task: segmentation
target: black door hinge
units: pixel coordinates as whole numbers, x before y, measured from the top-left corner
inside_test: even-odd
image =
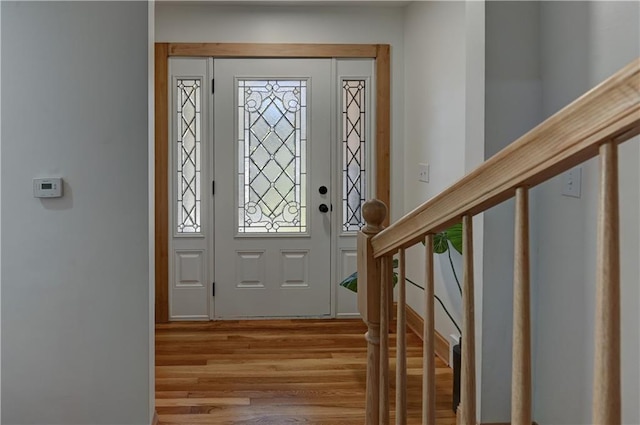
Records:
[[[212,90],[212,94],[216,93],[215,92],[215,88],[214,81],[216,80],[212,79],[211,86]]]
[[[212,180],[212,195],[215,195],[215,181]]]
[[[212,296],[215,296],[215,282],[212,282]]]

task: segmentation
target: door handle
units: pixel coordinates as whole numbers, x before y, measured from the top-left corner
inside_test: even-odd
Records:
[[[327,187],[323,185],[321,186],[320,186],[318,190],[321,195],[325,195],[328,191]]]
[[[323,213],[327,213],[329,211],[329,207],[325,204],[320,204],[319,209],[320,212]]]

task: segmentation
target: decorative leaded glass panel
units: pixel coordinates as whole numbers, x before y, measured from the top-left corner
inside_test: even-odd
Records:
[[[238,80],[238,156],[239,160],[238,229],[239,233],[303,233],[307,231],[307,204],[306,200],[307,84],[306,80]]]
[[[342,207],[343,221],[343,231],[357,231],[364,226],[361,208],[366,196],[365,155],[366,120],[365,99],[366,90],[365,85],[365,80],[360,79],[356,80],[342,80],[342,127],[343,137],[342,141],[343,191],[343,203]]]
[[[176,103],[177,117],[176,121],[177,131],[177,153],[176,157],[177,181],[177,215],[176,220],[178,233],[201,233],[201,119],[201,81],[197,79],[177,79],[177,90]]]

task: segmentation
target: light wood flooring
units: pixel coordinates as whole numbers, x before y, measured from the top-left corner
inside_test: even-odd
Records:
[[[178,322],[156,325],[156,407],[161,425],[214,424],[260,424],[283,425],[289,424],[364,425],[366,355],[365,326],[361,320],[270,320],[265,321]],[[419,424],[421,419],[422,341],[408,330],[408,409],[409,424]],[[451,409],[452,370],[437,358],[437,424],[455,425],[455,417]],[[395,370],[392,362],[390,382],[395,383]],[[393,334],[389,344],[396,344]],[[396,397],[392,386],[390,397]]]

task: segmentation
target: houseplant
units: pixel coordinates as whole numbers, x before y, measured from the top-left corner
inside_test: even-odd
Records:
[[[455,249],[458,253],[462,254],[462,223],[457,223],[442,232],[435,234],[433,238],[433,250],[435,254],[447,254],[449,262],[460,296],[462,297],[462,291],[459,279],[456,273],[451,253],[451,248]],[[459,342],[453,349],[454,388],[453,389],[453,410],[456,411],[460,398],[460,365],[461,347]],[[357,293],[358,276],[356,271],[343,280],[339,285]],[[433,295],[458,331],[461,335],[461,329],[444,304],[439,296],[435,294]],[[424,290],[424,288],[405,276],[406,281],[420,289]],[[398,280],[398,274],[394,271],[393,275],[394,287]],[[398,260],[394,258],[393,265],[394,270],[398,267]]]
[[[435,234],[433,238],[433,247],[434,253],[439,254],[447,253],[452,272],[457,285],[461,297],[462,294],[461,286],[457,276],[451,255],[450,247],[453,247],[458,253],[462,254],[462,227],[461,223],[457,223],[442,232]],[[348,289],[357,293],[358,277],[357,271],[342,280],[339,285]],[[461,330],[457,323],[449,312],[440,298],[436,294],[434,296],[456,328],[461,334]],[[408,278],[405,278],[407,282],[423,290],[424,288]],[[394,271],[393,280],[394,278],[394,287],[398,279],[398,274]],[[394,270],[398,267],[398,260],[394,258],[393,265]]]

